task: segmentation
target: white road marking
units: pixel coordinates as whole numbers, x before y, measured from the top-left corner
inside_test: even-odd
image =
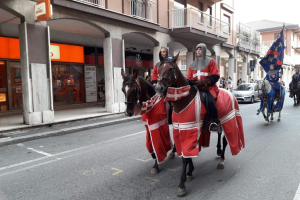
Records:
[[[300,183],[299,185],[295,195],[294,200],[300,200]]]
[[[17,145],[17,146],[24,147],[29,150],[40,154],[45,155],[49,157],[51,157],[55,155],[42,151],[32,148],[28,147],[27,148],[24,144],[20,143],[18,144]]]
[[[107,143],[122,139],[136,135],[143,133],[145,133],[145,131],[140,131],[142,132],[139,132],[116,138],[109,140],[86,146],[70,150],[62,152],[55,154],[49,154],[45,152],[39,151],[39,153],[43,152],[43,155],[48,154],[47,156],[31,160],[3,167],[0,168],[0,171],[2,171],[16,167],[22,166],[28,164],[38,161],[43,160],[51,158],[49,157],[56,159],[54,160],[48,161],[34,165],[9,172],[1,174],[0,173],[0,177],[6,175],[17,172],[32,168],[45,164],[53,162],[59,160],[64,159],[62,158],[60,158],[56,157],[56,156],[65,154],[88,148],[90,152],[91,151],[90,147],[98,145],[105,143]],[[25,146],[24,144],[20,143],[19,142],[18,146]],[[72,156],[68,156],[64,158],[70,157]]]
[[[55,156],[52,154],[47,153],[43,151],[42,151],[32,148],[27,148],[27,149],[35,152],[40,154],[45,155],[49,157]]]

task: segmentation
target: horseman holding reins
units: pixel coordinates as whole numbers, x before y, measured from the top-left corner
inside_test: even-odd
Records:
[[[151,78],[151,84],[155,87],[157,83],[159,73],[158,72],[158,67],[160,66],[161,62],[161,61],[157,63],[154,67]],[[163,57],[161,58],[166,59],[168,58],[168,49],[166,47],[162,47],[160,50],[159,57]]]
[[[299,81],[300,79],[299,69],[296,69],[296,72],[292,77],[293,80],[293,77],[297,78],[297,76]],[[290,93],[289,97],[293,98],[294,94],[292,93],[291,89],[293,86],[291,81],[289,85],[290,91]]]
[[[280,79],[282,74],[279,71],[274,69],[274,65],[272,65],[274,64],[270,65],[270,70],[267,72],[266,79],[269,81],[276,92],[276,96],[280,96],[280,85],[278,81],[279,81],[279,77]]]
[[[190,84],[193,84],[197,86],[199,90],[206,93],[207,94],[209,115],[210,114],[212,118],[212,119],[215,123],[219,123],[218,115],[218,111],[215,105],[215,99],[217,99],[219,91],[217,86],[216,84],[218,81],[220,77],[219,70],[217,65],[213,59],[206,56],[206,50],[207,48],[205,44],[201,43],[196,46],[196,58],[193,63],[192,63],[188,69],[188,71],[187,78]]]

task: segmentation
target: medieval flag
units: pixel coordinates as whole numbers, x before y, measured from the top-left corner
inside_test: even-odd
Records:
[[[284,53],[284,36],[283,34],[284,28],[283,28],[268,51],[267,52],[265,56],[261,59],[260,64],[262,66],[266,73],[268,72],[270,68],[269,68],[271,64],[273,64],[275,69],[276,70],[280,70],[283,61]]]

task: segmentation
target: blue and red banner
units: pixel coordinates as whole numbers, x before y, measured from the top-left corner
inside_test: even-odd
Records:
[[[283,28],[270,48],[266,54],[260,62],[260,64],[266,72],[266,73],[269,71],[270,67],[270,65],[274,65],[275,70],[280,70],[283,61],[284,51],[284,36],[283,34],[284,28]]]

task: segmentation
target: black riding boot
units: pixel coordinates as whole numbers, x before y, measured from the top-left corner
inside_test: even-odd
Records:
[[[214,98],[210,92],[207,92],[208,101],[208,105],[211,117],[212,117],[212,121],[218,124],[219,123],[220,123],[219,119],[218,118],[218,111],[215,104],[214,99]]]

